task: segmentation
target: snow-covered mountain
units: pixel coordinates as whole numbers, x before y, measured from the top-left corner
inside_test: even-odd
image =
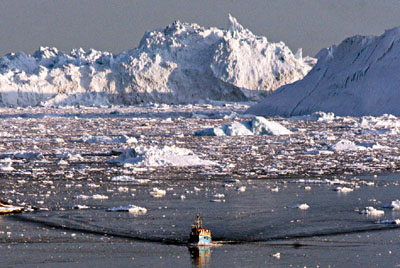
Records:
[[[247,111],[249,113],[259,115],[278,115],[287,116],[307,114],[318,111],[333,112],[338,115],[381,115],[386,113],[400,115],[400,27],[385,31],[382,36],[354,36],[343,41],[340,45],[321,50],[317,56],[318,62],[303,80],[282,87]]]
[[[86,52],[81,49],[73,49],[70,54],[65,54],[55,48],[42,47],[32,55],[27,55],[22,52],[8,54],[0,59],[0,105],[8,105],[20,106],[81,104],[85,105],[102,104],[132,104],[152,102],[171,103],[190,103],[205,100],[246,101],[259,99],[281,86],[303,78],[315,63],[315,59],[302,57],[300,49],[295,55],[284,43],[271,43],[264,37],[256,36],[230,16],[230,25],[228,30],[213,28],[203,28],[196,24],[176,22],[162,30],[149,31],[145,34],[137,48],[114,55],[110,53],[91,50]]]

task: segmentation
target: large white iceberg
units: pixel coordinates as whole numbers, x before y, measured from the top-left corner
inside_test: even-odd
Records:
[[[289,116],[309,114],[318,111],[333,112],[337,115],[355,115],[353,116],[391,114],[400,115],[400,77],[399,73],[400,67],[399,55],[400,51],[400,27],[385,31],[382,36],[356,36],[345,39],[339,46],[334,45],[327,49],[323,49],[317,54],[318,62],[308,74],[300,81],[282,87],[248,110],[250,114],[272,116],[278,115]]]
[[[70,54],[66,54],[55,48],[42,47],[31,56],[21,52],[8,54],[0,59],[0,105],[8,106],[61,105],[84,105],[133,104],[154,102],[171,103],[189,103],[208,100],[241,101],[258,100],[279,87],[303,78],[315,62],[313,58],[303,58],[300,52],[295,55],[283,42],[276,43],[268,42],[266,37],[256,36],[230,16],[230,25],[228,30],[202,27],[196,24],[183,23],[178,21],[161,30],[148,31],[141,40],[139,47],[116,54],[97,51],[92,49],[86,52],[82,49],[73,49]]]

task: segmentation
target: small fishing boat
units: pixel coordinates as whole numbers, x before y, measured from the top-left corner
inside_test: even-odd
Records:
[[[202,227],[202,221],[200,218],[200,214],[197,214],[196,220],[194,224],[192,225],[192,229],[190,234],[189,241],[190,244],[199,245],[208,245],[212,244],[211,234],[211,230]]]

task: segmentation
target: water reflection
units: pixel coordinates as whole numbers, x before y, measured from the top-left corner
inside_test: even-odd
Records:
[[[210,246],[195,246],[191,247],[188,247],[192,262],[192,265],[196,267],[205,267],[209,265],[211,257],[211,250]]]

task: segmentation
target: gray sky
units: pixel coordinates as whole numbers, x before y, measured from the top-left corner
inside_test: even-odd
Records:
[[[0,0],[0,55],[21,50],[31,55],[39,46],[54,46],[67,53],[73,48],[81,47],[85,49],[92,48],[116,53],[137,47],[140,40],[146,30],[160,29],[170,24],[175,20],[197,23],[207,27],[214,26],[227,29],[229,12],[243,25],[257,35],[264,35],[271,41],[284,41],[293,51],[302,46],[305,55],[314,56],[320,49],[340,42],[345,38],[356,34],[367,35],[373,34],[380,35],[386,29],[400,26],[400,0],[394,0],[246,0],[135,0],[129,1],[95,0],[91,1],[77,0],[57,0],[52,1],[38,0]]]

